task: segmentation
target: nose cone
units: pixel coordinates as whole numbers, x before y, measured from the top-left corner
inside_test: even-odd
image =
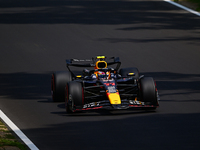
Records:
[[[116,104],[121,104],[121,100],[118,92],[114,93],[107,93],[108,98],[110,102],[110,104],[113,104],[118,105]]]

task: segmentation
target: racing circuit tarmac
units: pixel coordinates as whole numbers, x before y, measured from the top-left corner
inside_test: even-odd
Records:
[[[37,0],[33,1],[9,0],[10,1],[0,1],[0,108],[40,150],[74,150],[79,149],[96,150],[109,149],[160,150],[174,150],[178,149],[185,150],[195,150],[200,148],[200,109],[200,17],[160,0],[120,0],[116,1],[94,0]],[[142,75],[153,77],[156,81],[161,100],[160,105],[156,112],[147,112],[134,110],[114,111],[91,111],[70,115],[65,113],[64,103],[52,103],[50,88],[51,73],[55,71],[66,70],[65,59],[74,58],[90,58],[97,55],[119,56],[123,67],[137,67]]]

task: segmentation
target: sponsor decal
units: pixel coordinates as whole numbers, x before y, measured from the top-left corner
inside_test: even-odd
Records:
[[[115,86],[109,86],[108,89],[108,93],[116,93],[116,89]]]
[[[83,105],[83,108],[87,108],[99,106],[100,104],[100,102],[95,102],[91,103]]]
[[[104,83],[104,85],[109,86],[113,85],[114,87],[115,83]]]
[[[145,105],[145,103],[140,101],[134,100],[130,100],[129,102],[130,104],[139,105]]]

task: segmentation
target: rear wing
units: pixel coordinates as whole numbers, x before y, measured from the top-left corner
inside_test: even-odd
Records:
[[[70,66],[79,67],[86,67],[84,68],[91,67],[95,67],[96,62],[96,58],[91,58],[93,59],[67,59],[66,62],[66,66],[68,69],[72,74],[73,75],[75,76],[73,72],[71,71]],[[118,65],[114,68],[117,70],[118,70],[121,64],[119,57],[112,57],[105,60],[106,61],[108,66],[111,65],[117,64],[115,65]]]
[[[67,58],[66,63],[67,68],[68,66],[83,67],[92,67],[94,65],[95,67],[95,64],[92,63],[93,61],[90,59],[81,60],[83,59],[68,59]],[[86,62],[91,62],[91,63],[84,63]]]

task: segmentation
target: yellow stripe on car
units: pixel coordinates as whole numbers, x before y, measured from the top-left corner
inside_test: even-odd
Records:
[[[118,92],[114,93],[107,93],[108,98],[110,102],[110,104],[121,104],[121,100]]]
[[[82,77],[82,75],[78,75],[75,77],[80,78]]]
[[[135,73],[128,73],[128,75],[133,76],[131,75],[135,75]]]
[[[97,59],[105,59],[105,56],[97,56]]]

